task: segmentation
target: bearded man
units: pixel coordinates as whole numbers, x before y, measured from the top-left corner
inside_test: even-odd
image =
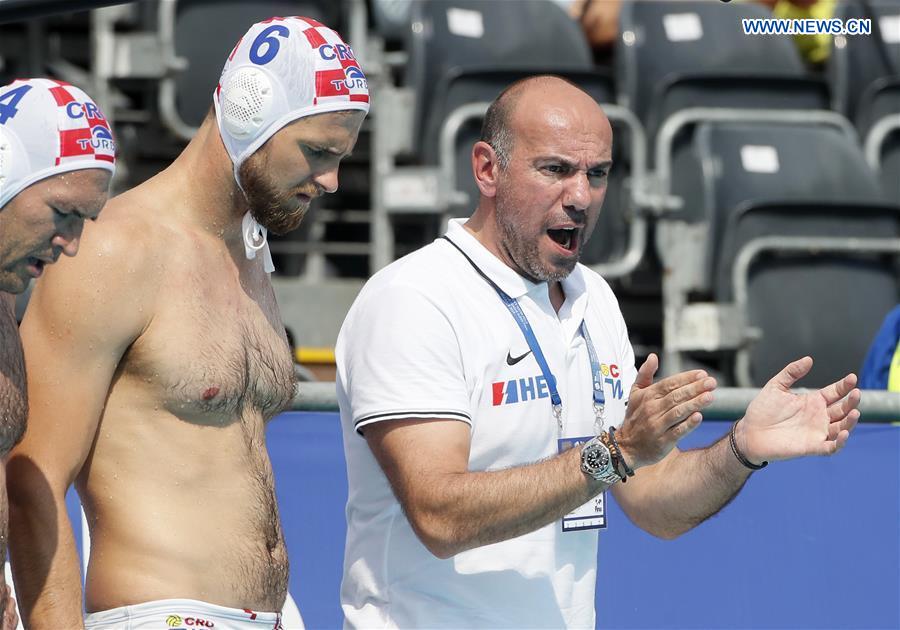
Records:
[[[29,427],[9,463],[14,574],[24,621],[34,628],[159,628],[191,618],[219,628],[278,628],[288,583],[288,560],[275,497],[273,474],[265,443],[265,422],[292,403],[295,385],[292,359],[268,274],[273,270],[266,240],[267,229],[279,234],[297,228],[313,198],[337,190],[339,162],[352,150],[368,106],[367,85],[349,47],[330,29],[308,18],[274,18],[252,26],[229,56],[213,99],[214,108],[177,161],[159,175],[113,200],[98,221],[83,232],[81,257],[48,272],[35,290],[21,330],[29,375]],[[74,482],[90,526],[92,550],[85,586],[85,620],[77,556],[64,501],[66,490]]]

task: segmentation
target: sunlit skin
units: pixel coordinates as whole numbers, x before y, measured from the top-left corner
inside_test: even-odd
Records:
[[[499,164],[495,150],[485,142],[478,142],[473,149],[473,166],[482,197],[480,205],[466,225],[489,250],[518,273],[535,282],[552,282],[551,290],[558,290],[558,281],[569,275],[579,260],[584,243],[595,227],[607,188],[607,177],[612,164],[612,130],[606,117],[591,97],[560,79],[544,79],[549,89],[526,90],[515,103],[509,122],[514,138],[506,169]],[[572,230],[571,240],[560,245],[547,230]]]
[[[51,267],[37,285],[21,329],[29,371],[27,431],[9,457],[11,545],[21,615],[29,627],[80,628],[83,613],[172,598],[194,599],[232,608],[271,612],[281,610],[287,594],[289,564],[275,496],[273,471],[265,447],[265,423],[290,404],[295,392],[293,362],[270,278],[260,257],[247,259],[241,223],[249,209],[272,233],[296,229],[313,198],[337,189],[339,161],[353,150],[364,115],[359,112],[323,114],[302,119],[276,132],[240,170],[240,187],[213,116],[208,116],[181,155],[163,172],[111,200],[97,221],[85,227],[79,256]],[[62,498],[71,484],[78,490],[91,531],[91,557],[82,592],[78,558]]]
[[[338,185],[338,170],[340,161],[349,155],[355,143],[365,113],[358,111],[324,114],[300,119],[277,134],[265,144],[263,148],[245,161],[239,171],[240,179],[251,213],[255,220],[272,232],[281,235],[296,229],[300,224],[312,200],[326,193],[336,192]]]
[[[45,265],[53,263],[62,255],[73,256],[77,253],[84,222],[96,220],[107,200],[111,173],[102,169],[86,169],[56,175],[35,183],[20,192],[0,210],[0,291],[20,293],[25,290],[30,279],[41,276]]]

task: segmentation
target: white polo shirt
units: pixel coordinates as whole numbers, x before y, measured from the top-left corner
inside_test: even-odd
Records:
[[[416,536],[359,429],[373,423],[413,417],[456,419],[471,425],[470,471],[487,471],[536,462],[556,454],[558,433],[545,380],[516,321],[493,288],[449,241],[441,239],[391,264],[369,280],[350,309],[336,344],[337,386],[348,475],[347,534],[341,600],[348,627],[459,628],[594,627],[597,531],[562,532],[560,521],[507,541],[469,550],[444,561],[432,555]],[[606,426],[620,426],[636,372],[626,327],[613,292],[601,277],[580,264],[562,283],[566,300],[557,315],[551,304],[547,284],[527,281],[484,248],[457,220],[451,222],[447,235],[495,284],[521,304],[559,387],[566,437],[595,435],[590,360],[580,328],[583,319],[600,360],[606,401]]]

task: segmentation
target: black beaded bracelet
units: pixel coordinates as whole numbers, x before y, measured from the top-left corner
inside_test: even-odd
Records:
[[[618,453],[619,459],[623,465],[625,472],[628,477],[634,476],[634,470],[628,465],[620,448],[616,439],[615,435],[616,427],[610,427],[609,432],[610,439],[615,448]]]
[[[730,445],[733,452],[742,465],[751,470],[759,470],[766,467],[768,465],[768,461],[764,461],[759,465],[753,463],[746,459],[739,451],[737,447],[735,435],[736,426],[740,420],[736,420],[731,427],[730,436]]]

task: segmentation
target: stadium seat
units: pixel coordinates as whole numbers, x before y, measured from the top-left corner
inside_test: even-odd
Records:
[[[900,78],[900,3],[895,0],[845,0],[836,7],[835,17],[843,20],[852,19],[870,19],[872,23],[872,35],[836,36],[827,71],[833,94],[833,102],[836,110],[846,115],[850,120],[859,121],[857,117],[860,112],[864,114],[863,124],[873,120],[859,109],[875,100],[879,86],[874,84],[880,79],[887,77]],[[861,133],[865,135],[867,128],[861,128]]]
[[[184,140],[188,140],[199,126],[211,106],[211,96],[222,69],[223,61],[250,24],[275,16],[301,15],[311,17],[337,29],[340,28],[341,2],[333,0],[308,1],[288,0],[258,0],[251,2],[240,0],[161,0],[159,20],[161,38],[167,47],[162,53],[170,58],[182,60],[183,70],[163,80],[159,91],[160,111],[164,121],[173,132]],[[214,29],[209,28],[209,24],[216,24]]]
[[[652,144],[662,122],[675,112],[688,107],[712,107],[786,109],[822,109],[828,106],[827,86],[820,80],[809,76],[790,38],[745,36],[742,31],[741,18],[771,18],[769,10],[755,3],[724,3],[699,0],[649,0],[638,2],[623,2],[620,18],[620,43],[617,49],[616,70],[619,103],[635,112],[647,130],[649,140]]]
[[[843,202],[849,204],[885,201],[876,176],[866,163],[861,150],[847,132],[833,126],[744,123],[700,123],[694,138],[693,152],[699,169],[707,175],[702,179],[703,192],[692,198],[684,191],[686,207],[695,208],[694,218],[705,222],[709,225],[706,261],[706,278],[711,279],[726,249],[725,230],[731,214],[748,205],[776,202],[815,201]],[[674,172],[675,192],[680,192],[681,173]]]
[[[666,291],[670,337],[666,345],[681,359],[700,356],[742,386],[759,386],[787,362],[809,353],[819,357],[809,383],[824,384],[856,368],[878,323],[862,317],[856,329],[848,324],[858,317],[856,308],[844,307],[842,312],[816,316],[827,300],[840,305],[839,295],[857,297],[851,289],[859,282],[859,301],[869,312],[882,313],[883,300],[893,304],[897,299],[896,265],[881,254],[900,252],[900,208],[887,205],[874,172],[867,165],[849,123],[832,113],[832,120],[844,124],[800,123],[713,121],[698,124],[690,147],[672,167],[673,190],[690,210],[680,214],[681,221],[696,226],[692,242],[668,253],[670,266],[681,265],[696,272],[692,275],[677,268],[678,281]],[[717,324],[703,330],[703,319],[712,313]],[[679,332],[690,331],[694,338],[687,342]],[[765,247],[756,251],[762,237]],[[840,331],[840,341],[831,339]]]
[[[888,199],[900,203],[900,113],[898,113],[881,119],[873,128],[867,139],[867,154],[870,158],[870,163],[878,170],[884,192]]]
[[[499,70],[518,71],[522,74],[534,74],[542,72],[589,71],[594,67],[587,41],[578,25],[553,0],[524,0],[515,4],[515,11],[507,3],[488,0],[417,0],[412,7],[412,25],[408,47],[410,56],[404,83],[415,93],[413,137],[423,139],[423,147],[437,140],[438,131],[447,115],[461,103],[471,102],[472,90],[479,90],[483,81],[477,78],[469,79],[467,75]]]
[[[856,123],[864,142],[866,158],[870,165],[879,172],[883,190],[889,199],[900,202],[900,76],[894,77],[882,77],[874,81],[869,85],[860,101],[856,118]]]
[[[738,320],[756,333],[745,337],[754,341],[738,349],[735,355],[734,376],[738,386],[760,387],[787,363],[806,355],[814,356],[814,366],[801,385],[811,387],[822,387],[859,368],[884,314],[900,301],[897,260],[900,253],[900,206],[883,204],[845,204],[820,202],[812,204],[747,204],[732,214],[724,231],[722,252],[717,273],[715,296],[719,302],[734,302]]]

